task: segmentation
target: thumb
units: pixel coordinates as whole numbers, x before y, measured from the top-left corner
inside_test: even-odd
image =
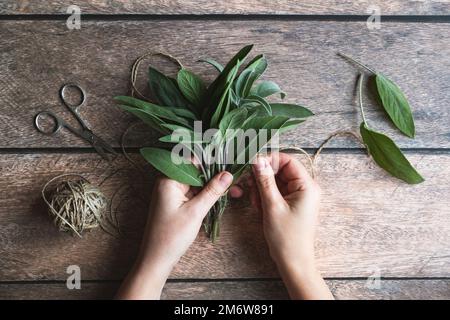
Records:
[[[190,202],[197,212],[201,213],[203,218],[209,210],[224,193],[225,193],[232,183],[233,177],[230,172],[224,171],[215,176]]]
[[[256,158],[255,162],[253,165],[253,171],[255,178],[256,184],[260,195],[261,203],[263,209],[267,208],[272,208],[281,204],[284,203],[284,199],[281,194],[277,186],[274,172],[269,162],[266,158],[260,156]]]

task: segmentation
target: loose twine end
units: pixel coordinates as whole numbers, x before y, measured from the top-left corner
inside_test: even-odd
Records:
[[[324,140],[316,151],[312,156],[305,150],[303,148],[292,146],[284,146],[280,147],[280,151],[285,151],[293,153],[302,154],[307,157],[310,169],[311,176],[315,179],[316,175],[317,167],[316,162],[326,145],[332,140],[337,137],[344,136],[349,136],[355,138],[361,145],[365,145],[364,144],[360,136],[356,132],[348,130],[338,131],[334,133],[329,136]]]

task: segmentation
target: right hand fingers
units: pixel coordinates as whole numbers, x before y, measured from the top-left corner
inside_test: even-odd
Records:
[[[277,173],[277,177],[283,182],[288,183],[291,181],[300,181],[306,185],[310,184],[314,182],[313,178],[310,175],[307,170],[300,161],[289,155],[284,153],[273,153],[271,156],[271,161],[277,163],[279,169]]]
[[[255,159],[253,166],[253,171],[256,183],[260,196],[262,208],[270,210],[274,208],[278,208],[284,204],[285,202],[277,186],[274,172],[267,158],[260,156]]]

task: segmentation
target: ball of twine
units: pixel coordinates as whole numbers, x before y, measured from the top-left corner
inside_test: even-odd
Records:
[[[83,231],[95,228],[102,225],[108,201],[100,189],[93,185],[86,179],[80,175],[76,174],[66,174],[55,177],[46,183],[42,190],[42,196],[49,209],[48,211],[54,222],[60,231],[68,232],[72,232],[81,237]],[[48,199],[46,195],[48,186],[56,180],[68,176],[76,176],[76,179],[66,179],[58,183],[54,189],[49,194]]]

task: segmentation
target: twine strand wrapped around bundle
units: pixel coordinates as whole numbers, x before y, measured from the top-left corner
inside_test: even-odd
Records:
[[[77,174],[63,174],[53,178],[46,183],[42,190],[42,195],[44,202],[48,205],[49,213],[53,218],[54,222],[60,231],[71,231],[81,237],[82,231],[102,226],[105,219],[105,212],[108,204],[108,200],[100,190],[81,175]],[[76,176],[78,179],[70,180],[64,180],[58,183],[47,199],[46,193],[50,184],[57,180],[67,176]]]

